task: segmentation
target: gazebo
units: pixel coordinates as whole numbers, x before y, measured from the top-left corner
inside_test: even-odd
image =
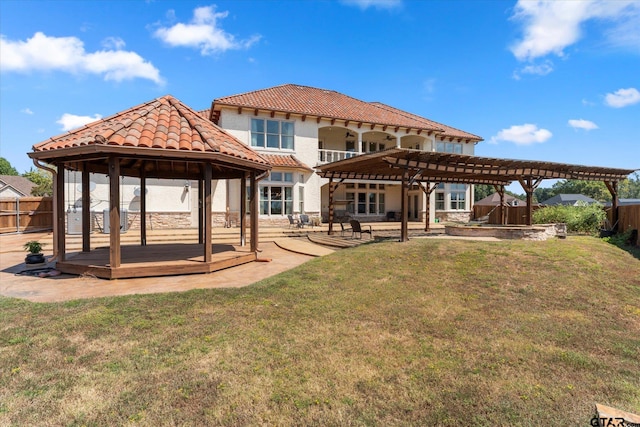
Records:
[[[268,161],[235,138],[172,96],[168,95],[140,105],[35,145],[29,155],[38,167],[50,170],[54,176],[54,254],[57,261],[56,268],[65,273],[88,274],[107,279],[198,273],[206,273],[256,260],[258,249],[258,181],[266,176],[271,167]],[[198,180],[199,220],[199,244],[147,245],[146,228],[146,181],[150,178]],[[91,249],[89,173],[106,174],[109,178],[109,224],[120,224],[120,176],[140,178],[140,245],[121,246],[119,226],[110,226],[110,245],[108,249]],[[240,233],[239,245],[214,245],[212,241],[212,179],[238,179],[241,183]],[[82,177],[82,252],[68,256],[65,249],[65,234],[64,183],[65,170],[79,171]],[[249,200],[250,228],[249,248],[246,248],[247,180],[250,188]],[[56,168],[49,168],[39,162],[45,162]]]
[[[544,179],[571,179],[595,181],[603,181],[612,195],[613,224],[617,223],[618,191],[618,183],[636,170],[538,161],[502,159],[400,148],[392,148],[387,150],[358,156],[317,167],[319,176],[329,179],[329,234],[333,233],[333,192],[346,179],[387,180],[399,181],[402,185],[401,206],[401,241],[408,241],[408,188],[415,183],[421,187],[428,199],[438,183],[492,184],[501,197],[500,206],[504,205],[505,186],[516,181],[521,184],[527,196],[527,224],[532,225],[532,202],[533,192]],[[429,216],[427,214],[424,229],[429,229]]]

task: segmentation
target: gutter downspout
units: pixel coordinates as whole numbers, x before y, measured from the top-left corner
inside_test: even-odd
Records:
[[[57,239],[59,238],[58,233],[57,226],[57,210],[54,206],[53,213],[53,242],[54,240],[53,256],[47,262],[52,262],[57,261],[59,255],[58,250]],[[57,180],[57,170],[39,163],[39,159],[32,159],[35,166],[40,169],[50,172],[52,174],[54,183],[53,188],[53,195],[54,204],[57,200],[57,185],[54,184]]]

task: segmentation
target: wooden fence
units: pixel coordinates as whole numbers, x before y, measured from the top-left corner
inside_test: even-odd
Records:
[[[483,206],[473,205],[474,219],[478,219],[489,215],[488,224],[501,224],[501,217],[500,208],[495,206]],[[527,206],[508,206],[503,208],[506,209],[506,224],[515,225],[526,225]],[[534,211],[540,207],[537,205],[532,205],[533,211]]]
[[[640,230],[640,205],[628,205],[624,206],[618,206],[618,232],[624,232],[629,229],[633,229]],[[607,213],[611,222],[611,210],[609,207]]]
[[[50,197],[24,197],[20,198],[4,198],[0,199],[0,234],[5,233],[33,231],[49,230],[53,228],[53,199]]]
[[[633,229],[640,230],[640,205],[618,206],[618,232],[624,232],[629,229]],[[493,206],[480,206],[474,205],[473,209],[474,213],[474,219],[478,219],[489,214],[488,224],[501,224],[500,209]],[[526,206],[522,206],[512,207],[510,206],[505,208],[507,213],[507,219],[506,223],[512,225],[526,225]],[[605,210],[611,224],[611,208],[607,207]],[[534,204],[533,209],[534,211],[540,207]]]

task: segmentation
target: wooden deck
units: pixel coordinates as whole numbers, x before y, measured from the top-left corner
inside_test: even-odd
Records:
[[[109,264],[109,247],[103,247],[95,249],[90,252],[79,252],[67,254],[67,259],[63,262],[58,262],[55,267],[64,273],[95,276],[100,278],[111,279],[143,277],[151,277],[188,274],[208,273],[254,261],[258,258],[256,253],[250,251],[248,247],[244,247],[227,244],[212,244],[212,260],[209,264],[204,262],[204,247],[200,244],[186,244],[173,243],[169,244],[156,244],[144,246],[134,245],[121,246],[122,255],[121,266],[113,269]]]

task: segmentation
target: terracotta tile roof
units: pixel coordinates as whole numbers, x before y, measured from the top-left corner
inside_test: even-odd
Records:
[[[32,189],[36,186],[33,182],[26,178],[21,176],[7,175],[0,175],[0,190],[4,189],[8,186],[15,190],[15,191],[24,195],[25,196],[30,196]]]
[[[277,167],[300,169],[311,171],[314,170],[299,160],[293,155],[288,155],[266,154],[262,153],[261,156],[267,160],[272,166]]]
[[[221,105],[306,115],[382,125],[402,127],[443,133],[454,137],[480,141],[481,137],[455,129],[410,113],[376,102],[367,102],[356,99],[335,91],[292,84],[287,84],[264,89],[215,99],[213,103],[214,110],[218,110]]]
[[[269,163],[252,149],[169,94],[103,119],[91,123],[33,146],[33,152],[39,152],[94,145],[105,147],[105,152],[110,147],[130,147],[140,153],[147,149],[175,150],[176,154],[183,152],[218,153],[264,165]]]

